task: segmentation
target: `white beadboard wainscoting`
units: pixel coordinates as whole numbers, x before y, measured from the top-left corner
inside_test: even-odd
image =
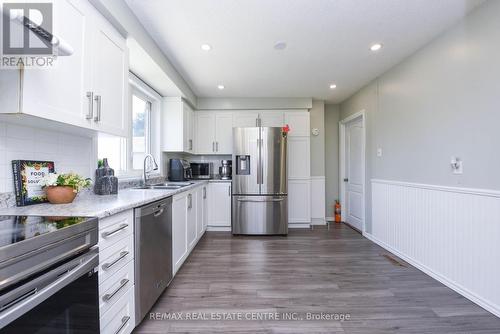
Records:
[[[380,180],[372,180],[372,232],[364,234],[368,238],[499,317],[500,315],[500,191],[481,190],[453,187],[448,187]]]

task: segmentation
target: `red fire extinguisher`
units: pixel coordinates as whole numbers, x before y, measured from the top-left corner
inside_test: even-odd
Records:
[[[340,200],[335,200],[334,210],[335,218],[335,223],[341,223],[341,205],[339,201]]]

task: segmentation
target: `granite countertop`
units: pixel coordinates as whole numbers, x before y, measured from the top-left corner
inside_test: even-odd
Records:
[[[56,205],[47,203],[22,207],[0,208],[0,215],[29,215],[52,216],[78,216],[103,218],[126,210],[141,206],[194,188],[202,184],[206,184],[208,181],[196,180],[192,180],[193,184],[179,189],[171,190],[149,189],[145,190],[141,189],[120,189],[117,195],[107,195],[101,196],[93,194],[89,194],[84,196],[78,196],[73,203]]]

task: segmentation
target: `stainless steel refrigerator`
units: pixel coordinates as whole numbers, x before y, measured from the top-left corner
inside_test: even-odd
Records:
[[[232,190],[232,233],[250,235],[284,235],[288,233],[288,208],[287,185],[287,137],[283,135],[281,127],[250,127],[248,128],[233,128],[233,153]]]

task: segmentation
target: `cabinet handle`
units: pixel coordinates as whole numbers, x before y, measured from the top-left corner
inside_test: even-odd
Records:
[[[91,120],[93,117],[93,103],[94,97],[93,92],[90,91],[86,93],[86,97],[87,97],[89,101],[88,110],[88,114],[86,115],[86,119],[89,120]]]
[[[96,102],[96,114],[94,118],[95,123],[96,122],[100,122],[101,120],[101,111],[102,99],[100,95],[96,95],[94,98],[94,99]]]
[[[207,194],[206,187],[203,187],[203,199],[206,199],[207,198]]]
[[[114,334],[118,334],[123,329],[130,319],[130,316],[126,316],[122,317],[120,326],[118,328],[114,333]]]
[[[119,227],[111,231],[104,232],[101,234],[103,238],[106,238],[114,234],[119,232],[124,229],[128,227],[128,224],[121,224]]]
[[[189,150],[191,151],[193,148],[193,140],[191,139],[189,139]]]
[[[188,194],[188,209],[191,209],[192,207],[192,194]]]
[[[219,148],[219,144],[220,143],[216,142],[216,152],[218,152]]]
[[[214,153],[215,151],[215,142],[212,143],[212,149]]]
[[[120,286],[113,291],[112,293],[108,294],[106,294],[102,297],[103,301],[107,302],[113,298],[120,290],[126,286],[129,281],[129,279],[122,279],[120,283]]]
[[[228,190],[228,195],[230,198],[231,194],[231,185],[229,185]]]
[[[116,259],[109,263],[104,263],[106,264],[102,265],[102,269],[107,270],[109,269],[121,260],[126,257],[129,253],[128,251],[122,251],[118,257]]]

